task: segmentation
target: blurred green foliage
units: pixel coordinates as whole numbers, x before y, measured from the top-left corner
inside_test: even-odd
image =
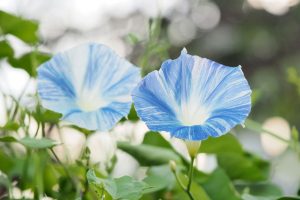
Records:
[[[8,61],[10,65],[16,68],[20,68],[25,70],[30,76],[35,77],[36,77],[37,73],[37,70],[36,70],[39,65],[45,62],[49,59],[50,59],[50,56],[44,53],[36,52],[38,51],[34,51],[29,53],[28,53],[19,58],[13,58],[12,56],[8,57]]]
[[[37,33],[38,29],[38,24],[32,21],[23,19],[20,17],[18,17],[2,11],[0,11],[0,20],[1,22],[0,27],[0,31],[1,35],[10,34],[11,34],[17,37],[25,42],[30,44],[34,44],[38,42],[38,37]]]

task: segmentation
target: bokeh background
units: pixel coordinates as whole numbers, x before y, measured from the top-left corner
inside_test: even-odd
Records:
[[[93,41],[105,44],[111,47],[121,55],[129,58],[136,64],[144,64],[152,70],[159,67],[163,59],[154,59],[153,63],[140,63],[134,59],[145,51],[138,46],[134,46],[127,40],[129,34],[134,34],[136,40],[143,41],[148,39],[149,18],[162,17],[162,23],[160,36],[161,40],[155,41],[160,47],[168,52],[163,56],[173,58],[177,57],[182,48],[186,47],[190,53],[209,58],[230,66],[242,65],[246,76],[249,80],[253,89],[257,89],[258,100],[252,112],[258,118],[262,120],[271,115],[279,115],[284,117],[293,124],[299,126],[298,113],[297,109],[300,105],[297,90],[293,85],[289,84],[287,70],[291,67],[299,68],[300,32],[299,22],[300,18],[299,0],[233,0],[225,1],[217,0],[213,1],[203,0],[158,0],[154,1],[146,0],[120,0],[103,1],[89,0],[85,1],[79,0],[53,0],[49,1],[27,0],[1,0],[0,9],[30,19],[37,20],[39,24],[39,31],[41,42],[39,48],[46,52],[54,53],[65,50],[78,44],[89,41]],[[16,56],[20,56],[31,49],[13,36],[8,38],[15,50]],[[17,89],[16,83],[11,83],[5,86]]]
[[[184,46],[189,53],[209,58],[229,66],[236,66],[241,65],[253,91],[253,107],[250,118],[262,123],[269,120],[266,126],[283,137],[290,137],[290,127],[300,128],[300,11],[299,0],[121,0],[4,0],[0,0],[0,10],[39,22],[38,30],[40,41],[36,47],[39,51],[51,54],[66,50],[81,43],[92,41],[105,44],[113,49],[120,55],[127,58],[136,65],[142,67],[145,73],[159,68],[163,60],[177,57]],[[286,195],[297,195],[300,184],[300,163],[298,157],[293,151],[289,150],[279,155],[276,141],[268,140],[264,142],[260,135],[246,129],[239,130],[238,138],[247,150],[269,160],[272,164],[272,181],[281,187]],[[27,94],[19,101],[29,108],[34,105],[34,101],[27,96],[35,94],[36,88],[35,80],[24,70],[15,68],[6,60],[0,60],[0,88],[3,93],[17,97],[23,93]],[[115,169],[115,177],[127,174],[131,175],[137,173],[138,163],[131,157],[116,149],[114,139],[106,135],[95,135],[87,139],[91,148],[95,149],[92,153],[92,158],[95,162],[109,160],[117,150],[120,166]],[[141,122],[133,124],[125,122],[114,129],[119,140],[130,140],[134,143],[140,143],[147,128]],[[74,148],[85,143],[85,137],[77,132],[70,138],[70,132],[76,132],[74,129],[67,129],[62,137],[54,134],[53,138],[64,140],[71,152],[70,159],[76,159],[80,153],[80,148],[76,154]],[[14,49],[15,56],[20,57],[34,49],[13,35],[6,35],[6,39]],[[204,155],[199,159],[199,168],[203,170],[212,171],[216,164],[216,158]],[[5,116],[5,100],[1,96],[0,117],[1,126],[5,124],[7,120]],[[175,139],[172,144],[180,151],[187,154]],[[124,167],[123,162],[131,163]],[[57,148],[58,155],[60,150]]]

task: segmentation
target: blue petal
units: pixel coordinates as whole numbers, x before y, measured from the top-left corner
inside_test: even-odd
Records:
[[[138,114],[151,130],[160,131],[166,131],[170,132],[172,136],[184,139],[193,140],[201,140],[205,139],[209,136],[217,137],[226,133],[235,126],[244,122],[250,111],[251,107],[251,91],[247,81],[244,76],[241,67],[228,67],[207,59],[189,55],[184,49],[178,59],[165,61],[159,71],[155,71],[146,76],[133,92],[133,100]]]
[[[176,105],[174,99],[172,95],[161,80],[160,74],[156,71],[147,75],[145,78],[133,92],[132,95],[136,111],[141,119],[146,123],[149,129],[157,131],[171,131],[177,128],[175,126],[181,127],[180,123],[177,119],[173,106]]]
[[[38,92],[43,106],[49,109],[63,114],[63,119],[85,128],[92,130],[98,130],[105,131],[113,127],[123,116],[127,115],[130,109],[132,100],[130,95],[132,90],[136,86],[140,79],[140,70],[126,60],[121,58],[109,48],[103,45],[97,44],[86,44],[74,48],[68,51],[56,55],[49,61],[41,65],[38,70]]]

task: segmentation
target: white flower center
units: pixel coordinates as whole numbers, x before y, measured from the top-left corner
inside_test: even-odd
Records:
[[[178,118],[182,123],[182,124],[186,126],[201,125],[205,123],[205,121],[209,118],[210,114],[208,110],[204,107],[200,105],[198,104],[200,103],[191,102],[191,101],[187,103],[183,103],[181,106],[181,109],[179,113]]]
[[[78,99],[77,104],[82,111],[86,112],[90,112],[98,110],[98,109],[106,106],[110,103],[101,98],[94,98],[87,96],[86,96]]]

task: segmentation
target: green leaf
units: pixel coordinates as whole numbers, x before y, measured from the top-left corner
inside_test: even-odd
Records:
[[[34,22],[30,20],[26,20],[11,14],[5,12],[0,10],[0,35],[5,34],[11,34],[28,43],[36,43],[38,42],[38,38],[37,33],[38,27],[37,23]]]
[[[99,196],[104,188],[111,196],[116,196],[117,190],[117,188],[116,183],[111,180],[107,179],[98,178],[95,173],[94,170],[90,169],[87,173],[87,179],[90,184],[94,185],[97,190],[96,192]],[[100,195],[99,197],[101,197]]]
[[[0,149],[0,171],[4,172],[4,173],[8,174],[8,172],[10,172],[15,165],[14,158],[13,158],[5,152],[4,153],[3,149]]]
[[[104,179],[98,178],[93,170],[89,170],[87,173],[87,178],[90,184],[92,184],[97,187],[99,191],[103,188],[111,195],[113,199],[124,199],[137,200],[141,198],[143,194],[144,189],[147,188],[147,184],[141,181],[134,180],[132,177],[126,176],[114,179]]]
[[[10,188],[11,186],[11,185],[10,181],[6,175],[1,173],[0,176],[0,186],[5,186],[6,188]]]
[[[59,144],[59,143],[51,139],[45,138],[38,139],[29,137],[25,137],[21,139],[20,138],[19,143],[23,144],[26,147],[34,149],[40,149],[51,148]]]
[[[248,194],[243,194],[242,197],[243,200],[273,200],[271,199],[275,200],[276,198],[265,197],[261,197]]]
[[[0,59],[7,57],[12,57],[14,54],[14,52],[12,48],[7,41],[0,41]]]
[[[225,170],[229,177],[233,180],[259,181],[262,181],[267,179],[269,175],[269,168],[270,166],[268,162],[260,159],[249,154],[241,154],[233,153],[227,152],[229,153],[219,153],[217,156],[219,166]]]
[[[55,199],[60,200],[67,200],[76,199],[77,195],[76,192],[76,188],[75,188],[73,183],[71,182],[69,177],[65,176],[60,176],[60,177],[58,181],[59,192],[56,197]]]
[[[164,148],[173,149],[173,148],[169,142],[164,138],[163,138],[161,134],[157,132],[150,131],[146,133],[143,141],[143,144],[155,146]]]
[[[38,107],[36,111],[37,112],[32,113],[33,117],[37,120],[36,121],[40,122],[56,124],[58,123],[62,115],[58,113],[54,112],[50,110],[46,110],[40,107]]]
[[[262,92],[260,90],[256,89],[254,90],[252,90],[251,98],[251,102],[252,106],[253,107],[261,97],[262,96]]]
[[[124,142],[119,142],[118,144],[118,148],[126,152],[131,155],[143,166],[147,166],[160,165],[169,163],[170,160],[174,160],[176,162],[180,162],[180,157],[174,152],[168,149],[160,147],[157,147],[149,145],[144,144],[138,145],[132,145],[128,143]]]
[[[243,152],[242,146],[241,145],[234,135],[230,134],[227,134],[217,138],[213,138],[211,137],[206,140],[202,142],[199,152],[204,153],[219,154],[217,153],[232,152],[242,154]]]
[[[129,33],[126,38],[126,40],[129,44],[134,45],[138,44],[140,40],[139,39],[135,34],[131,33]]]
[[[0,141],[3,142],[17,142],[17,139],[11,136],[3,136],[5,137],[0,137]]]
[[[59,144],[59,143],[51,139],[45,138],[38,139],[29,137],[25,137],[19,140],[11,136],[3,136],[5,137],[0,137],[0,142],[16,142],[21,144],[25,146],[26,147],[34,149],[38,149],[51,148]]]
[[[58,173],[56,167],[57,166],[62,167],[57,163],[51,163],[50,165],[46,165],[44,171],[43,177],[45,189],[46,194],[47,193],[51,193],[53,188],[59,181],[60,176],[54,176],[52,175]]]
[[[242,193],[245,191],[250,194],[252,195],[264,197],[278,197],[282,196],[282,192],[281,189],[277,186],[273,184],[269,183],[255,183],[253,184],[249,183],[251,184],[246,184],[236,185],[237,190],[242,192],[240,193]]]
[[[203,187],[207,193],[209,197],[213,200],[223,200],[226,196],[226,200],[241,200],[238,193],[237,192],[231,182],[229,178],[223,170],[219,168],[214,171],[208,178],[206,182],[202,184]]]
[[[0,127],[0,130],[7,131],[17,131],[19,128],[20,127],[19,124],[15,123],[17,122],[8,121],[3,127]]]
[[[293,140],[297,143],[299,140],[299,133],[296,127],[294,126],[293,125],[291,132],[291,133]]]
[[[50,55],[43,53],[34,51],[26,54],[25,54],[19,58],[17,58],[9,57],[8,61],[13,67],[18,68],[24,69],[30,76],[35,77],[36,77],[37,73],[37,71],[36,70],[39,65],[45,62],[50,59]]]
[[[145,193],[150,193],[162,190],[163,189],[172,187],[175,181],[175,178],[170,169],[169,165],[164,165],[160,166],[154,166],[149,168],[147,172],[147,176],[143,181],[148,184],[149,187],[143,192]],[[161,178],[164,177],[163,179]]]
[[[138,121],[139,119],[139,118],[137,114],[133,104],[132,105],[130,111],[128,115],[128,120],[133,121]]]
[[[295,85],[298,93],[300,96],[300,77],[298,72],[296,68],[294,67],[289,67],[287,70],[288,81],[292,84]]]
[[[125,199],[136,200],[140,199],[143,194],[143,190],[148,186],[143,182],[135,180],[131,177],[127,176],[124,176],[119,178],[114,179],[115,182],[117,187],[117,193],[115,198],[118,199]]]
[[[34,167],[33,180],[33,182],[32,182],[34,186],[36,195],[38,195],[40,200],[44,194],[44,185],[43,174],[44,176],[46,166],[48,165],[49,157],[46,151],[40,151],[36,153],[33,153],[32,156],[32,164]]]

